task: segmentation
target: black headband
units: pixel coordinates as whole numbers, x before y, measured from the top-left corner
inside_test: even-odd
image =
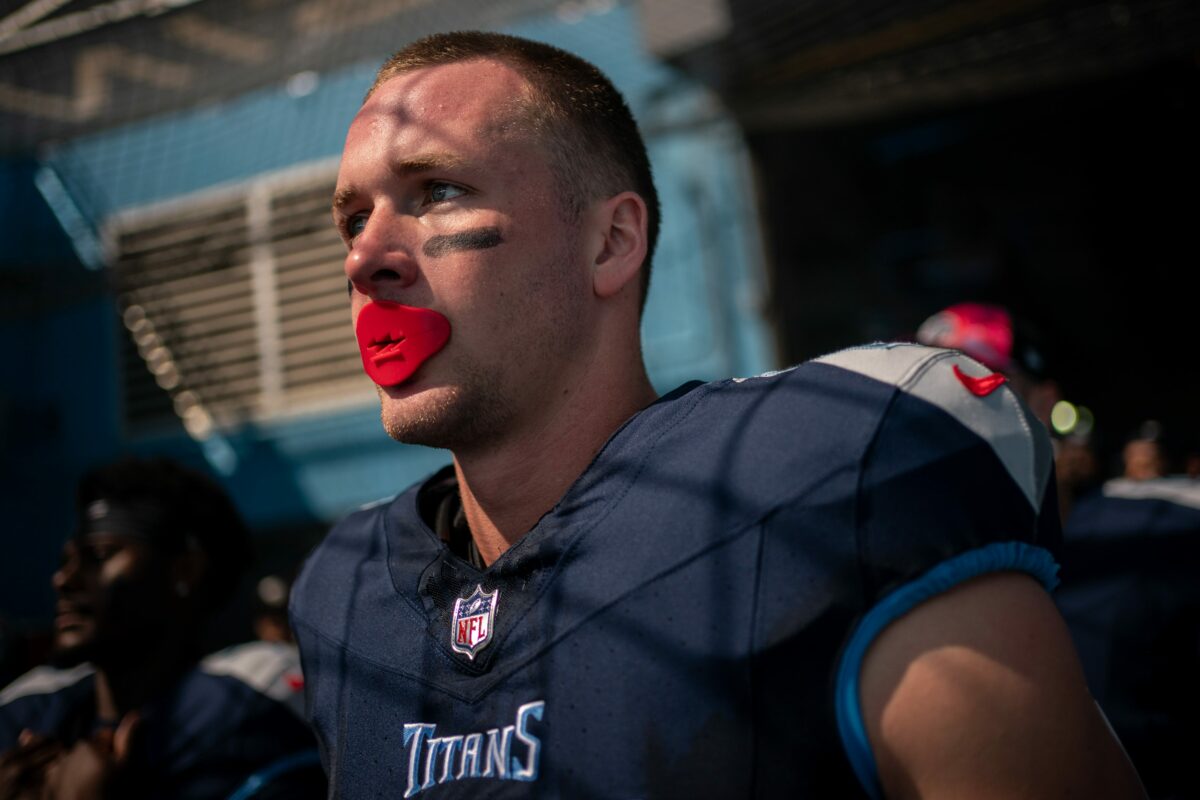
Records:
[[[160,504],[152,502],[115,502],[100,498],[88,503],[82,510],[79,521],[78,536],[85,537],[97,534],[111,534],[138,538],[175,551],[195,544],[194,537],[184,534],[170,523],[170,512]]]

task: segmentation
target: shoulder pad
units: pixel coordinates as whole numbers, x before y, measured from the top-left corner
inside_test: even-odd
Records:
[[[1141,481],[1120,478],[1109,480],[1103,486],[1103,496],[1125,499],[1148,499],[1161,500],[1200,510],[1200,480],[1183,477],[1173,477]]]
[[[997,457],[1035,510],[1039,508],[1051,474],[1053,455],[1047,432],[1003,378],[961,352],[912,344],[880,344],[843,350],[815,360],[819,363],[839,367],[894,386],[904,392],[942,409],[962,425],[990,444]]]
[[[21,698],[36,695],[52,694],[68,687],[93,674],[95,669],[89,664],[82,664],[73,668],[64,670],[48,666],[39,666],[19,677],[0,692],[0,706],[6,705]]]
[[[303,717],[303,678],[297,649],[292,645],[268,642],[252,642],[224,649],[208,656],[201,662],[199,669],[206,674],[232,677],[266,696],[285,704],[299,715]]]

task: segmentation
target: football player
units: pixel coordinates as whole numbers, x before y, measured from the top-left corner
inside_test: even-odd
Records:
[[[1065,524],[1063,584],[1055,597],[1074,639],[1091,690],[1137,764],[1151,798],[1182,798],[1200,796],[1200,779],[1190,767],[1195,720],[1200,709],[1200,588],[1195,569],[1200,560],[1200,482],[1186,476],[1135,477],[1146,462],[1132,464],[1126,449],[1126,475],[1105,482],[1100,490],[1080,500]]]
[[[52,580],[58,597],[54,639],[54,664],[31,671],[0,692],[0,798],[172,798],[194,800],[230,797],[324,798],[324,780],[317,765],[315,743],[301,716],[302,679],[293,647],[262,643],[237,646],[201,659],[200,643],[207,622],[229,597],[250,559],[248,532],[223,490],[207,478],[168,461],[128,459],[90,472],[80,483],[78,533],[64,545],[62,563]]]
[[[386,61],[349,130],[333,201],[333,218],[346,244],[351,313],[365,371],[379,388],[384,429],[401,442],[450,448],[454,463],[388,502],[354,513],[337,525],[310,558],[292,594],[292,619],[304,662],[309,709],[334,791],[339,797],[1066,797],[1140,797],[1138,778],[1089,696],[1068,636],[1049,596],[1059,539],[1046,434],[1000,375],[957,353],[913,345],[854,348],[772,375],[685,386],[658,398],[643,367],[638,328],[660,216],[645,147],[624,100],[595,67],[551,46],[495,34],[457,33],[423,38]]]

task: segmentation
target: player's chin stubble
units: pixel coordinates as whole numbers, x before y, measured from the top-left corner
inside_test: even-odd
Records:
[[[486,388],[495,383],[473,371],[460,385],[443,389],[397,403],[390,403],[383,389],[377,387],[381,402],[381,422],[388,435],[397,442],[447,449],[472,446],[488,440],[502,430],[508,417],[507,405],[499,394]]]

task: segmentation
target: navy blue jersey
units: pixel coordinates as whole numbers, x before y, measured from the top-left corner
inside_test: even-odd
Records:
[[[1075,642],[1092,693],[1108,717],[1136,765],[1151,798],[1200,797],[1200,781],[1190,763],[1197,739],[1194,727],[1200,711],[1200,589],[1200,482],[1181,477],[1146,481],[1112,480],[1101,491],[1077,502],[1065,527],[1063,583],[1056,599]]]
[[[778,374],[683,387],[639,413],[619,429],[555,507],[486,570],[455,555],[432,527],[425,496],[448,480],[445,473],[339,523],[311,557],[294,589],[291,610],[305,668],[309,713],[339,797],[558,797],[571,798],[857,796],[879,789],[858,706],[858,668],[871,640],[886,624],[925,598],[984,572],[1018,569],[1052,582],[1058,531],[1050,486],[1051,454],[1044,430],[987,369],[955,352],[905,345],[847,350]]]
[[[302,717],[303,681],[294,647],[253,642],[225,650],[208,657],[187,673],[162,697],[142,708],[135,752],[137,787],[146,797],[176,800],[216,800],[242,792],[241,797],[317,798],[326,796],[319,771],[314,771],[316,744]],[[38,667],[0,691],[0,753],[16,747],[18,734],[25,728],[70,744],[95,732],[94,670],[87,664],[68,670]]]

